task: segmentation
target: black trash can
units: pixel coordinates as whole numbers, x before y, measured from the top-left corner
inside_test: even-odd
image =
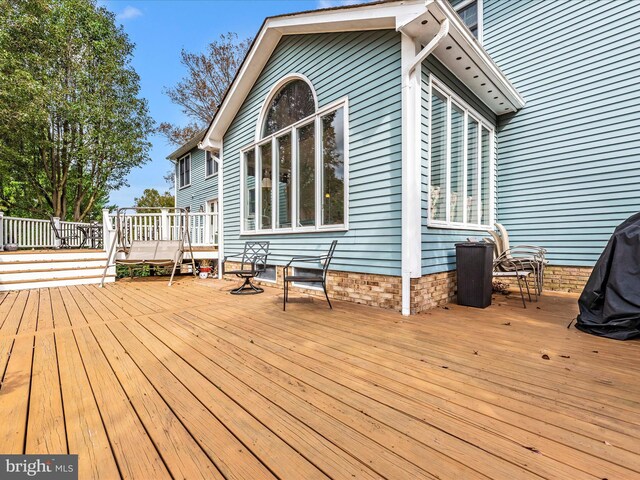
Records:
[[[461,305],[481,308],[485,308],[491,305],[492,287],[493,253],[493,245],[482,242],[468,242],[456,244],[457,284],[457,303]]]

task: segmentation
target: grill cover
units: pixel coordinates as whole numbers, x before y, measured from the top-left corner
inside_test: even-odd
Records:
[[[591,334],[621,340],[640,337],[640,212],[630,217],[616,228],[605,249],[599,259],[578,301],[580,313],[577,318],[577,328]]]

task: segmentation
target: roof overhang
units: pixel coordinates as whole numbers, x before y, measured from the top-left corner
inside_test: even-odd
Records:
[[[190,139],[176,150],[166,157],[169,161],[170,160],[174,161],[188,153],[192,150],[197,147],[204,134],[205,134],[207,130],[206,128],[199,131]]]
[[[463,23],[451,6],[444,0],[405,0],[360,5],[344,8],[320,10],[267,18],[261,28],[235,78],[199,146],[204,149],[217,149],[221,147],[223,137],[280,40],[285,35],[374,30],[395,29],[423,44],[427,44],[437,33],[444,19],[448,18],[451,26],[447,36],[432,53],[498,115],[515,111],[524,106],[524,100]]]

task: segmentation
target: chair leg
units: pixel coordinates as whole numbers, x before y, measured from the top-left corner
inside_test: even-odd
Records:
[[[177,266],[177,262],[175,262],[173,267],[171,277],[168,286],[171,286],[173,281],[174,276],[176,271]]]
[[[532,300],[529,285],[527,276],[525,276],[524,279],[524,281],[526,288],[528,296],[530,303]]]
[[[328,294],[326,289],[326,285],[323,281],[323,288],[327,302],[328,302],[330,309],[332,309],[332,306],[328,296]]]
[[[283,302],[283,311],[286,311],[287,293],[288,288],[287,286],[287,282],[285,279],[284,283],[284,287]]]
[[[522,287],[521,282],[520,276],[518,275],[516,275],[517,280],[520,292],[523,305],[523,306],[526,310],[526,304]]]
[[[257,294],[265,292],[262,288],[254,286],[251,282],[251,277],[239,277],[244,279],[244,283],[239,287],[230,291],[231,294],[236,295],[240,295]]]

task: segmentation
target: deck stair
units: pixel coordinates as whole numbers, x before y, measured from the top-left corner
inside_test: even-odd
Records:
[[[0,252],[0,291],[18,290],[100,283],[107,256],[107,252],[100,250],[76,250],[33,250],[14,252]],[[111,268],[105,281],[112,283],[115,279],[115,269]]]

